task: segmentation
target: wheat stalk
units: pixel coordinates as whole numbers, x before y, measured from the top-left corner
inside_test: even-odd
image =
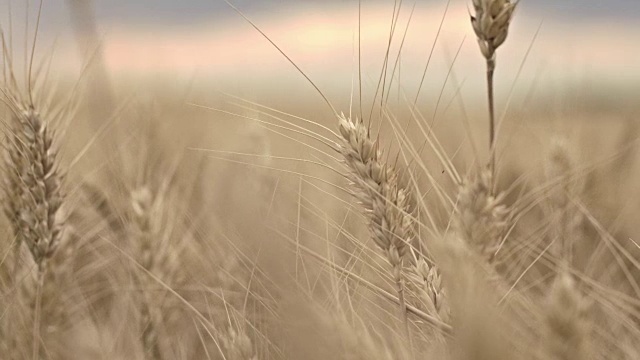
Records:
[[[471,16],[471,21],[482,54],[485,58],[486,62],[487,89],[489,112],[489,144],[490,156],[489,167],[493,175],[495,169],[495,122],[494,99],[494,86],[493,79],[496,66],[496,51],[506,40],[510,23],[517,3],[509,0],[473,0],[473,5],[475,14]]]

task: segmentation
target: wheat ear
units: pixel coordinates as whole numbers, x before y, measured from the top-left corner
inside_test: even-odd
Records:
[[[493,175],[495,169],[495,122],[494,99],[494,84],[493,79],[496,66],[496,49],[503,44],[507,38],[509,26],[517,3],[509,0],[473,0],[473,5],[475,14],[471,16],[471,22],[479,44],[481,52],[486,60],[487,91],[489,111],[489,144],[490,156],[489,167]]]
[[[492,174],[490,170],[484,170],[478,175],[464,182],[459,191],[457,205],[458,210],[455,219],[456,230],[467,243],[485,257],[488,261],[492,261],[507,227],[507,221],[509,210],[503,203],[503,194],[494,195],[491,189],[492,179]]]
[[[402,270],[403,259],[414,236],[413,223],[409,201],[409,192],[400,185],[397,171],[382,160],[382,153],[377,142],[371,139],[367,126],[360,120],[351,121],[342,114],[339,118],[339,129],[343,139],[340,149],[346,163],[350,170],[349,178],[357,189],[355,195],[364,209],[369,221],[369,229],[376,245],[382,250],[393,269],[393,274],[398,293],[401,316],[408,334],[408,327]]]
[[[39,353],[42,291],[49,268],[49,262],[58,248],[62,237],[64,225],[61,214],[61,206],[64,200],[62,189],[62,178],[58,166],[57,152],[54,146],[54,134],[49,128],[49,124],[35,109],[32,105],[23,106],[17,101],[12,101],[13,113],[5,160],[6,177],[5,182],[5,213],[9,219],[17,240],[17,246],[26,245],[37,267],[37,280],[35,294],[31,294],[33,302],[33,353],[34,359]]]
[[[53,145],[53,137],[47,124],[32,106],[27,109],[17,112],[13,118],[13,127],[7,152],[6,161],[6,195],[5,212],[9,218],[15,234],[20,244],[26,244],[40,272],[44,272],[48,261],[54,254],[62,237],[63,223],[60,218],[59,211],[63,201],[63,195],[61,190],[62,178],[58,168],[57,153]]]
[[[154,253],[154,241],[156,241],[153,215],[154,198],[150,189],[144,185],[131,192],[131,203],[133,222],[133,239],[135,240],[136,252],[140,265],[147,271],[152,271],[156,260]],[[140,280],[141,296],[139,300],[140,304],[141,326],[143,330],[142,339],[142,343],[145,353],[146,359],[163,359],[158,341],[159,339],[158,335],[159,317],[152,303],[152,299],[148,293],[148,287],[152,285],[149,281],[145,281],[148,277],[143,274]]]

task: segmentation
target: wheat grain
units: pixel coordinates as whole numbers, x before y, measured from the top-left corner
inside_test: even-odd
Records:
[[[416,286],[422,304],[425,306],[428,313],[436,316],[445,323],[449,323],[450,311],[446,293],[442,285],[442,279],[438,269],[434,266],[430,266],[422,257],[416,261],[416,264],[410,267],[409,278],[412,284]]]

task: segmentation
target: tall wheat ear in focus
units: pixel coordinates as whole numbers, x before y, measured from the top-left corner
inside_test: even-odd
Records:
[[[47,95],[52,89],[40,87],[29,77],[26,81],[28,86],[19,86],[10,64],[5,61],[5,82],[2,86],[2,93],[4,133],[4,164],[3,168],[4,212],[11,228],[10,245],[12,255],[7,293],[2,301],[7,301],[2,326],[2,341],[4,350],[13,358],[20,358],[41,356],[46,352],[58,354],[63,350],[61,339],[70,326],[72,313],[77,309],[73,302],[78,301],[73,284],[70,263],[74,255],[74,246],[71,226],[67,222],[68,215],[72,210],[66,194],[64,162],[58,154],[67,122],[72,115],[65,104],[50,103]],[[32,89],[32,80],[36,85]]]

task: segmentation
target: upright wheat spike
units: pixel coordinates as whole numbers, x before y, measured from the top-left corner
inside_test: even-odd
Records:
[[[11,223],[18,247],[25,243],[37,267],[37,278],[36,291],[33,295],[33,316],[34,320],[33,349],[34,359],[39,353],[41,295],[50,260],[58,248],[62,237],[64,225],[61,212],[64,196],[62,192],[62,176],[59,172],[57,154],[54,144],[54,134],[49,128],[49,124],[35,109],[33,105],[24,105],[15,99],[8,99],[12,109],[12,118],[10,132],[7,136],[8,141],[5,159],[5,212]]]
[[[492,173],[495,171],[495,123],[494,100],[493,79],[496,66],[496,49],[503,44],[507,37],[510,22],[517,3],[509,0],[473,0],[475,15],[471,15],[471,22],[479,44],[481,52],[486,60],[489,115],[489,143],[490,157],[489,166]]]
[[[404,280],[402,274],[402,267],[403,259],[414,236],[413,226],[408,191],[399,184],[397,171],[382,160],[382,154],[377,143],[371,139],[367,126],[360,120],[351,121],[342,114],[339,118],[339,129],[343,139],[341,149],[342,154],[350,171],[350,179],[357,188],[356,196],[362,205],[369,220],[369,229],[375,243],[385,254],[393,269],[393,274],[399,297],[401,315],[407,329],[408,324],[404,294]]]

